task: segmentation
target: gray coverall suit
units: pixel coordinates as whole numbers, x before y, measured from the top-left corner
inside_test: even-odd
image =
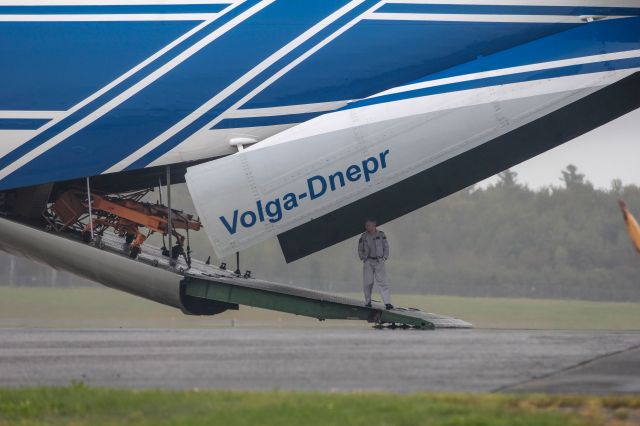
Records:
[[[372,234],[364,232],[359,239],[358,248],[358,253],[360,258],[363,262],[363,287],[365,299],[365,303],[370,303],[373,286],[377,284],[380,293],[385,304],[391,304],[389,288],[387,281],[385,262],[389,256],[389,246],[385,233],[378,230]]]

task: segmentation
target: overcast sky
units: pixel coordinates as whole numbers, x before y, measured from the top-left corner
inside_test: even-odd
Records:
[[[519,165],[511,169],[518,173],[519,181],[523,182],[534,188],[551,185],[559,185],[560,170],[564,168],[569,164],[574,164],[596,187],[609,188],[611,181],[615,178],[620,178],[625,183],[634,183],[640,185],[640,110],[636,110],[585,135]]]

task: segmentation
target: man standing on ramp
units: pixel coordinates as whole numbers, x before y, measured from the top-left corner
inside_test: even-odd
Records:
[[[389,245],[385,233],[376,228],[377,224],[375,219],[367,219],[365,222],[365,232],[361,235],[358,245],[358,253],[360,258],[363,262],[363,285],[366,307],[371,307],[371,296],[374,283],[377,285],[387,310],[393,309],[390,298],[390,294],[386,272],[385,263],[389,256]]]

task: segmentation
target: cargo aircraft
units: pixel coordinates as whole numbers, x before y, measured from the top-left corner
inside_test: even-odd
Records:
[[[408,309],[389,312],[341,297],[254,279],[248,274],[190,259],[188,251],[178,260],[168,253],[143,242],[152,231],[180,242],[203,226],[219,259],[276,236],[288,263],[359,234],[364,216],[373,214],[382,222],[390,221],[568,141],[640,107],[640,0],[0,0],[0,248],[194,314],[213,314],[245,304],[321,318],[358,318],[380,323],[427,327],[465,324]],[[186,181],[197,211],[187,215],[171,207],[170,185]],[[149,203],[144,195],[157,186],[167,187],[164,203]]]

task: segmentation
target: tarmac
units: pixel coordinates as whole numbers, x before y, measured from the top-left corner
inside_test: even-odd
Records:
[[[148,388],[333,391],[381,391],[404,392],[427,391],[467,392],[550,392],[603,394],[640,393],[640,332],[515,331],[511,330],[448,330],[436,331],[352,329],[293,329],[226,328],[222,329],[0,329],[0,386],[64,386],[74,382],[82,382],[90,386]]]

